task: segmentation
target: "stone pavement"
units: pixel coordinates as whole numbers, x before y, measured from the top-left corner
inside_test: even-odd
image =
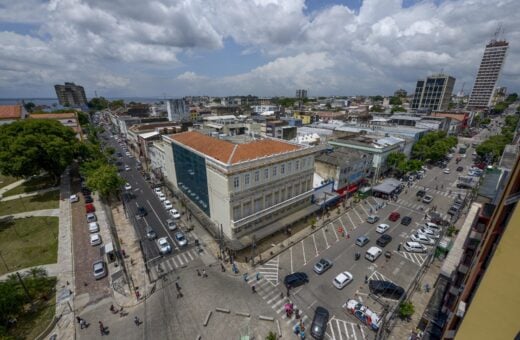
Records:
[[[27,212],[19,213],[8,215],[0,216],[0,218],[13,217],[11,218],[18,219],[28,217],[52,216],[57,217],[61,217],[61,212],[60,214],[62,203],[60,199],[60,208],[56,209],[47,209],[31,211]],[[67,202],[70,206],[70,203],[68,203],[68,199],[66,199]]]
[[[38,195],[46,193],[51,191],[55,191],[60,189],[60,187],[50,187],[52,188],[48,188],[32,192],[15,195],[8,196],[2,197],[0,194],[0,201],[6,201],[13,200],[25,197],[29,197]]]
[[[0,189],[0,197],[2,197],[3,193],[4,193],[22,184],[28,180],[23,179],[21,180],[19,180],[1,188]]]
[[[6,280],[9,276],[14,274],[17,272],[21,273],[19,274],[25,274],[23,273],[28,272],[32,269],[37,268],[41,268],[45,269],[49,277],[50,276],[57,276],[60,270],[60,268],[57,263],[53,264],[48,264],[31,267],[23,268],[24,269],[14,271],[0,276],[0,281]]]

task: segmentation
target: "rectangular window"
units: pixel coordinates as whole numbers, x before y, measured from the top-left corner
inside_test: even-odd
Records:
[[[300,164],[299,160],[296,160],[295,165],[295,170],[299,170],[299,166]]]
[[[287,170],[289,174],[291,173],[292,169],[292,162],[288,162],[288,170]]]
[[[305,157],[302,162],[302,169],[305,169],[306,165],[306,163],[307,159]]]
[[[244,180],[245,182],[246,187],[248,184],[249,186],[250,180],[250,176],[249,174],[245,174]]]
[[[241,206],[239,205],[233,207],[233,220],[239,220],[241,217]]]
[[[247,216],[251,215],[251,202],[249,201],[250,202],[245,202],[243,205],[243,209],[244,217]]]
[[[287,200],[286,199],[286,189],[284,188],[281,189],[281,193],[280,197],[281,201]]]
[[[254,206],[255,212],[257,212],[263,209],[262,200],[261,198],[258,198],[254,200]]]
[[[255,178],[255,182],[258,182],[259,180],[259,171],[258,170],[254,172],[256,173],[254,174]]]
[[[279,193],[277,190],[274,194],[274,202],[275,204],[279,203]]]
[[[282,175],[285,174],[285,164],[282,164],[281,167],[281,173]]]
[[[290,199],[292,196],[292,185],[288,187],[287,190],[287,199]]]
[[[273,166],[272,175],[274,177],[278,176],[277,175],[277,166]]]
[[[269,169],[267,168],[265,169],[264,170],[264,179],[268,179],[269,177]]]
[[[300,193],[300,183],[298,183],[294,185],[294,191],[295,195],[301,194]]]
[[[234,189],[238,189],[239,187],[239,176],[235,176],[234,179]]]
[[[267,194],[265,197],[265,206],[266,208],[272,206],[272,194]]]

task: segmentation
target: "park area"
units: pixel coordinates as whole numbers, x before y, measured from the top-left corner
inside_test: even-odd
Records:
[[[40,195],[33,196],[10,200],[0,202],[0,216],[10,215],[13,214],[33,211],[37,210],[50,209],[55,209],[59,208],[59,191],[51,191]]]

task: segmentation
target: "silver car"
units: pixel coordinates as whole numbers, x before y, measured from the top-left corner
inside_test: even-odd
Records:
[[[103,260],[99,260],[93,263],[93,274],[95,279],[97,280],[102,278],[106,276],[107,275],[106,266],[105,262]]]
[[[182,232],[178,232],[176,233],[175,234],[175,240],[180,247],[187,245],[187,241],[188,242],[185,236]]]
[[[314,265],[313,270],[318,274],[322,274],[332,266],[332,261],[322,258]]]

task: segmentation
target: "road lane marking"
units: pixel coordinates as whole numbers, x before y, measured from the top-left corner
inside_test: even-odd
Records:
[[[315,234],[312,234],[312,238],[314,243],[315,251],[316,254],[315,257],[319,256],[319,254],[315,238]]]
[[[323,236],[325,240],[326,244],[326,249],[330,248],[330,246],[327,239],[325,231],[325,229],[322,229]],[[333,225],[332,228],[334,229]]]
[[[357,229],[353,221],[352,220],[352,219],[348,213],[347,216],[351,223],[353,227],[352,230]],[[345,227],[344,229],[346,229]]]
[[[356,209],[353,209],[354,213],[358,216],[359,220],[363,222],[364,221],[359,214]]]
[[[332,222],[332,227],[334,234],[336,238],[336,242],[338,242],[339,241],[339,237],[335,227],[333,223]],[[340,227],[342,223],[341,222],[341,216],[339,220],[340,220],[339,224],[340,222]]]
[[[307,263],[305,253],[304,242],[303,244],[304,240],[304,238],[301,242],[302,246],[303,257],[304,261],[304,267]]]

